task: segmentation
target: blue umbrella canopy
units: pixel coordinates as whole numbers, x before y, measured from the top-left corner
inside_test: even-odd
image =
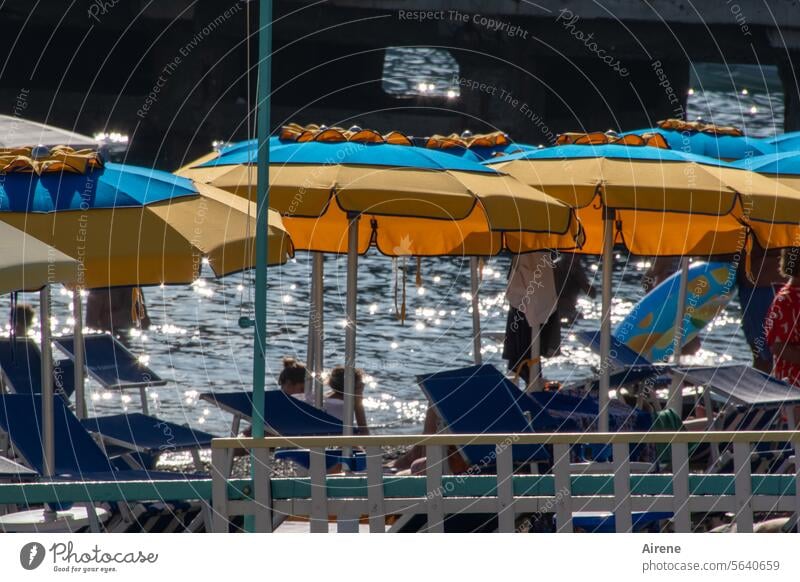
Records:
[[[775,147],[779,153],[782,152],[787,152],[800,151],[800,131],[786,133],[772,138],[764,139],[765,143]]]
[[[800,176],[800,151],[789,151],[754,157],[730,163],[736,167],[760,173],[768,174],[772,174],[779,178],[781,176]]]
[[[620,133],[622,136],[634,134],[639,135],[646,133],[657,133],[663,136],[671,149],[725,160],[738,160],[750,156],[758,156],[774,152],[775,146],[764,142],[763,140],[742,135],[720,135],[708,132],[698,131],[684,131],[652,127]]]
[[[109,163],[103,167],[84,173],[55,172],[38,174],[34,172],[17,172],[5,174],[0,184],[0,212],[46,212],[70,210],[83,210],[105,208],[127,208],[167,201],[186,196],[198,196],[198,190],[190,180],[159,170],[128,165]]]
[[[284,165],[331,165],[376,166],[396,168],[407,168],[442,171],[461,171],[497,174],[496,170],[487,167],[462,155],[450,155],[441,150],[411,146],[404,146],[385,143],[329,142],[308,141],[300,143],[270,142],[270,163]],[[243,143],[222,152],[217,157],[194,166],[194,168],[207,168],[254,163],[256,143]]]

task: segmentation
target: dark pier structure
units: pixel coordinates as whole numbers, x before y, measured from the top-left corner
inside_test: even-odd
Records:
[[[325,1],[275,0],[273,125],[291,121],[365,126],[384,131],[399,129],[413,135],[503,129],[522,142],[547,143],[557,131],[645,127],[659,119],[684,115],[692,63],[776,65],[783,88],[786,130],[800,129],[800,5],[799,0],[558,0],[329,0]],[[72,3],[44,0],[36,4],[17,2],[0,6],[1,37],[0,111],[85,132],[118,130],[131,136],[130,160],[172,168],[208,150],[213,139],[231,140],[246,137],[248,94],[255,96],[255,75],[246,72],[258,59],[256,34],[247,42],[247,31],[256,32],[257,3],[232,0],[78,0]],[[434,47],[448,52],[457,66],[451,80],[461,93],[457,96],[440,93],[400,96],[387,92],[382,81],[387,47]]]

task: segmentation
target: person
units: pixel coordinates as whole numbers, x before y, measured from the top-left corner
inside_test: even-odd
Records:
[[[773,366],[773,358],[765,334],[765,324],[768,312],[776,296],[777,290],[786,282],[780,272],[781,252],[777,250],[766,250],[755,241],[751,251],[748,265],[746,260],[740,260],[737,271],[738,294],[742,312],[741,326],[753,356],[753,367],[769,374]]]
[[[562,324],[572,325],[579,316],[577,308],[578,297],[582,293],[593,299],[596,297],[596,290],[587,276],[583,263],[578,255],[563,253],[555,263],[555,286],[558,294],[557,305],[557,314]]]
[[[87,327],[98,330],[107,331],[118,335],[133,328],[144,329],[149,329],[151,323],[144,300],[144,296],[140,287],[116,287],[91,290],[87,298],[85,323]]]
[[[791,247],[783,250],[780,263],[781,274],[789,279],[775,296],[770,306],[764,325],[767,345],[769,346],[773,361],[772,375],[800,387],[800,247]]]
[[[557,312],[558,297],[556,292],[554,263],[549,252],[535,252],[516,256],[512,262],[506,294],[509,306],[502,358],[508,361],[508,369],[521,377],[527,384],[538,379],[530,377],[531,364],[538,363],[539,358],[558,355],[560,348],[560,319]],[[534,332],[540,334],[540,352],[538,357],[532,360],[531,355],[531,345]]]
[[[337,366],[331,371],[328,383],[331,390],[324,398],[323,410],[342,421],[344,417],[345,366]],[[369,433],[363,402],[364,383],[362,370],[356,368],[355,373],[355,389],[354,410],[357,429],[357,433],[363,435],[368,435]]]
[[[305,383],[307,374],[307,370],[305,366],[294,358],[290,357],[283,357],[283,368],[278,379],[278,383],[282,391],[289,395],[304,395]]]
[[[11,328],[15,337],[20,338],[27,336],[32,327],[35,316],[35,312],[31,305],[24,303],[19,303],[13,306]]]

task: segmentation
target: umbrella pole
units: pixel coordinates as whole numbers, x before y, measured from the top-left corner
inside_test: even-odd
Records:
[[[358,258],[358,238],[359,214],[348,214],[349,221],[348,230],[346,300],[345,357],[344,400],[343,433],[346,436],[354,433],[355,382],[356,335],[357,329],[357,280]],[[345,456],[349,456],[350,452],[348,447],[343,451]]]
[[[615,217],[613,209],[604,208],[604,222],[602,272],[602,303],[600,341],[601,359],[599,373],[599,411],[598,428],[599,432],[608,432],[609,428],[608,410],[610,386],[610,372],[611,322],[610,318],[612,281],[614,231],[614,223]]]
[[[531,328],[531,350],[529,364],[528,381],[526,385],[526,392],[536,392],[543,391],[544,387],[541,363],[541,336],[542,326],[534,324]]]
[[[258,156],[256,228],[255,333],[253,359],[253,394],[252,437],[259,438],[264,436],[264,428],[265,376],[266,372],[265,355],[267,304],[266,300],[267,284],[268,239],[267,235],[269,199],[268,193],[269,181],[269,150],[272,32],[272,0],[261,0],[259,12],[259,54],[257,116],[257,130]],[[251,461],[255,464],[254,455]]]
[[[681,262],[679,289],[674,326],[673,359],[674,365],[679,366],[680,364],[684,331],[684,321],[688,291],[688,271],[689,261],[688,257],[682,257]],[[680,374],[673,374],[668,397],[667,407],[675,411],[678,415],[682,415],[682,395]]]
[[[306,368],[306,372],[304,384],[304,399],[310,403],[313,392],[313,381],[315,356],[316,342],[316,332],[315,317],[316,313],[315,272],[315,265],[312,263],[310,298],[307,347]]]
[[[482,364],[481,343],[481,325],[478,294],[479,290],[479,261],[477,257],[470,257],[471,294],[473,337],[474,363],[478,365]]]
[[[316,296],[314,306],[316,312],[315,331],[315,344],[313,367],[314,372],[313,381],[313,392],[315,405],[319,408],[323,408],[323,385],[321,376],[324,364],[323,354],[324,338],[324,290],[323,286],[324,282],[324,255],[320,252],[313,253],[313,263],[314,276],[312,293]]]
[[[50,297],[49,286],[45,286],[40,292],[41,342],[41,366],[42,438],[44,469],[44,477],[53,477],[55,470],[54,414],[54,401],[52,355],[50,323]]]
[[[73,293],[73,317],[75,322],[73,329],[74,369],[74,378],[76,401],[76,414],[79,419],[85,419],[87,416],[87,408],[85,396],[85,378],[84,373],[85,357],[83,331],[83,322],[81,290],[77,287]]]

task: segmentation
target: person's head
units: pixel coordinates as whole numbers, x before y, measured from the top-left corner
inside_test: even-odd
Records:
[[[13,316],[14,326],[14,335],[19,336],[25,336],[32,327],[35,314],[34,310],[31,305],[24,303],[20,303],[16,305]]]
[[[800,247],[788,247],[782,250],[780,265],[781,274],[786,277],[796,277],[800,276]]]
[[[306,375],[307,371],[305,366],[293,358],[285,357],[283,360],[283,369],[280,374],[278,380],[280,386],[283,391],[288,394],[298,394],[304,391]]]
[[[337,366],[331,371],[328,383],[333,392],[339,395],[344,395],[345,366]],[[355,369],[355,394],[359,395],[363,393],[364,388],[363,375],[363,371],[359,369]]]

